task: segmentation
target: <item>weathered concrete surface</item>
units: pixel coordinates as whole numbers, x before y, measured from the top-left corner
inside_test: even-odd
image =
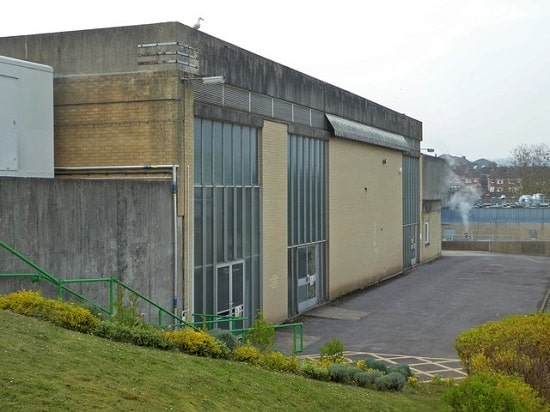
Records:
[[[358,121],[417,140],[422,139],[422,123],[403,114],[285,66],[177,22],[167,22],[144,25],[19,36],[0,38],[0,55],[51,65],[56,76],[93,74],[124,73],[143,71],[171,70],[175,67],[170,64],[140,64],[139,54],[145,52],[137,45],[157,43],[175,43],[190,46],[198,51],[198,71],[201,76],[225,76],[227,83],[239,87]]]
[[[114,180],[80,180],[0,178],[0,239],[49,273],[59,279],[115,277],[167,308],[171,308],[173,295],[173,232],[171,183],[158,181]],[[4,250],[0,248],[0,273],[37,273],[33,269],[15,259]],[[43,287],[48,294],[54,293],[44,281],[33,285],[28,279],[22,282],[11,279],[0,279],[0,293],[11,292],[23,288]],[[100,287],[95,283],[75,289],[105,304],[108,298],[108,288]],[[153,311],[149,315],[156,316],[157,312]]]
[[[504,242],[494,241],[446,241],[442,243],[443,250],[462,250],[481,251],[497,253],[502,253],[526,255],[541,256],[550,256],[550,241],[508,241]]]

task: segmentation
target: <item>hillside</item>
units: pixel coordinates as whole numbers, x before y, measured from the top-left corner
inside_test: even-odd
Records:
[[[161,411],[165,410],[184,411],[277,411],[343,411],[441,411],[445,404],[440,400],[441,386],[425,385],[414,393],[401,393],[379,392],[336,384],[315,381],[292,375],[261,370],[245,364],[190,356],[175,352],[166,352],[117,343],[55,327],[45,322],[0,310],[0,410],[19,411],[85,411],[98,410],[121,411]]]

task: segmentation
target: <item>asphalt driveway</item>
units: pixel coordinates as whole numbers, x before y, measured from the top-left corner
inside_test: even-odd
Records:
[[[453,252],[445,251],[442,257],[430,263],[418,267],[405,274],[314,309],[296,320],[304,323],[304,355],[316,355],[323,343],[335,337],[343,341],[347,353],[374,353],[408,355],[421,357],[457,359],[453,341],[462,331],[491,320],[497,320],[507,315],[532,313],[538,311],[550,287],[550,258],[470,252]]]

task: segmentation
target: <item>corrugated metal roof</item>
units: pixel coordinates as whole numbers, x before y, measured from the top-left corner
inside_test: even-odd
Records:
[[[397,150],[406,151],[410,150],[407,140],[403,136],[347,119],[343,118],[327,113],[326,116],[334,131],[335,136],[346,138],[366,143]]]

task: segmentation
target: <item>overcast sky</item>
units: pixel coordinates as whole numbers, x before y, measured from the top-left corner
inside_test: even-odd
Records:
[[[6,4],[0,17],[0,37],[17,35],[174,21],[192,26],[199,17],[204,17],[201,30],[216,37],[332,84],[422,121],[424,137],[423,147],[435,149],[437,154],[452,154],[474,160],[481,158],[497,159],[510,156],[511,150],[519,144],[550,143],[550,0],[357,0],[321,1],[279,0],[275,2],[248,0],[151,1],[97,0],[92,2],[19,0]]]

